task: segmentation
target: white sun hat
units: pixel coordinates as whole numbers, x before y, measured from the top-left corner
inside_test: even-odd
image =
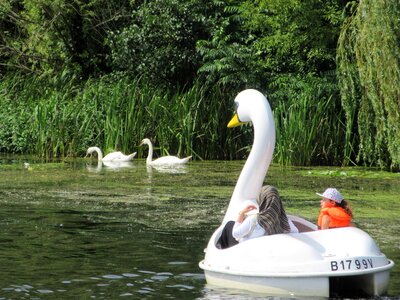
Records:
[[[337,203],[341,203],[344,198],[338,190],[334,188],[327,188],[324,192],[323,194],[317,193],[316,194],[320,196],[334,201]]]

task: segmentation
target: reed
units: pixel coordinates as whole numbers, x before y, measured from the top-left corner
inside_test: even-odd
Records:
[[[9,120],[5,117],[8,113],[10,122],[0,128],[1,151],[33,153],[45,158],[83,155],[89,146],[97,145],[107,152],[117,150],[128,152],[138,151],[137,146],[142,138],[147,137],[151,139],[160,155],[172,153],[180,156],[189,155],[199,158],[223,158],[228,151],[221,151],[226,143],[225,124],[232,112],[226,105],[230,107],[232,99],[226,96],[221,102],[222,94],[219,90],[211,91],[198,84],[188,89],[169,91],[147,85],[139,78],[132,80],[125,78],[116,80],[111,77],[89,80],[83,85],[76,85],[73,78],[68,79],[48,80],[45,84],[43,78],[32,78],[25,80],[20,76],[1,83],[4,96],[1,103],[3,109],[4,120]],[[9,141],[15,135],[19,136],[17,145],[16,139]],[[15,118],[16,111],[22,118]],[[143,155],[140,147],[139,154]]]
[[[196,83],[191,87],[173,91],[167,91],[160,87],[149,86],[140,78],[131,79],[125,78],[116,79],[111,76],[89,80],[82,84],[77,84],[75,78],[66,76],[57,79],[33,78],[26,80],[16,77],[0,82],[2,94],[6,96],[0,100],[2,111],[1,116],[8,122],[0,128],[0,150],[4,152],[16,152],[33,153],[45,158],[73,156],[83,156],[89,146],[99,146],[106,153],[117,150],[130,153],[138,150],[138,157],[143,157],[146,150],[137,147],[144,137],[150,138],[155,146],[156,155],[174,154],[180,156],[192,155],[196,159],[243,159],[248,155],[252,141],[252,126],[248,125],[233,129],[227,129],[226,125],[233,113],[233,100],[235,94],[217,86],[209,87]],[[270,97],[275,105],[273,108],[277,126],[277,143],[275,153],[275,162],[288,165],[341,164],[341,146],[343,131],[336,103],[336,98],[327,96],[326,82],[304,82],[291,79],[286,82]]]
[[[342,156],[344,127],[341,122],[342,117],[342,113],[337,105],[338,99],[334,97],[334,85],[330,84],[326,80],[314,78],[299,79],[297,78],[289,78],[284,82],[279,83],[285,88],[281,88],[279,93],[285,93],[285,97],[280,94],[272,95],[280,100],[273,109],[275,118],[277,142],[275,152],[275,159],[279,164],[286,165],[308,166],[317,164],[324,165],[340,165],[343,160]],[[330,85],[332,90],[328,91]]]

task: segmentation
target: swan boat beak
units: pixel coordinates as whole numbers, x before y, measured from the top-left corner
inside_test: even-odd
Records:
[[[244,123],[240,121],[236,112],[230,121],[227,126],[229,128],[231,128],[239,126],[243,124]]]

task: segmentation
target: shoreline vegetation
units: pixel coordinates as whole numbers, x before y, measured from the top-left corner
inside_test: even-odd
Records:
[[[83,86],[76,85],[74,81],[56,82],[50,87],[36,78],[23,79],[18,77],[1,81],[0,86],[2,91],[7,91],[0,102],[2,123],[0,130],[0,151],[8,153],[31,153],[43,158],[76,157],[84,155],[88,147],[96,145],[108,152],[115,150],[130,152],[136,149],[140,140],[149,136],[161,155],[174,154],[180,156],[193,155],[194,159],[244,159],[248,153],[252,138],[252,126],[243,126],[237,130],[227,129],[226,125],[234,110],[232,106],[234,94],[228,96],[224,91],[217,88],[207,90],[197,83],[190,89],[173,93],[147,86],[140,80],[120,79],[116,81],[105,78],[87,81]],[[339,152],[342,128],[335,126],[337,116],[332,110],[332,101],[311,103],[304,97],[302,102],[293,103],[288,108],[286,103],[278,104],[273,108],[277,127],[277,145],[275,151],[275,160],[282,165],[341,164],[341,158]],[[143,150],[139,149],[138,157],[143,157]]]
[[[33,154],[46,159],[83,156],[89,146],[98,146],[106,153],[117,150],[127,152],[138,150],[138,158],[143,157],[143,149],[137,149],[139,141],[146,137],[151,139],[159,155],[193,156],[193,160],[233,160],[247,158],[252,138],[252,129],[250,125],[228,130],[226,124],[233,112],[233,100],[237,93],[247,88],[255,88],[266,95],[272,107],[277,130],[274,163],[287,166],[353,166],[376,167],[394,172],[400,170],[400,38],[400,3],[392,0],[329,1],[309,0],[214,1],[156,0],[149,1],[107,0],[73,1],[49,0],[17,1],[11,0],[0,3],[0,153]]]
[[[190,89],[173,92],[148,86],[141,79],[131,80],[127,78],[115,80],[106,77],[99,79],[86,81],[82,86],[73,80],[55,78],[52,84],[35,77],[22,78],[17,76],[7,78],[0,83],[0,89],[3,93],[0,101],[2,125],[0,127],[0,152],[7,153],[33,154],[46,159],[84,156],[88,147],[96,145],[108,152],[119,150],[127,153],[138,150],[138,157],[144,157],[143,149],[137,147],[140,140],[146,137],[150,137],[160,155],[175,154],[179,156],[193,155],[194,160],[219,160],[246,159],[252,139],[252,126],[243,126],[237,130],[227,129],[226,125],[234,110],[232,106],[234,94],[228,94],[217,88],[209,90],[197,83]],[[292,103],[286,102],[275,103],[271,101],[277,130],[277,140],[273,162],[283,165],[302,166],[328,165],[335,166],[358,165],[344,157],[344,145],[345,127],[341,122],[344,112],[339,110],[331,97],[322,102],[305,96]]]

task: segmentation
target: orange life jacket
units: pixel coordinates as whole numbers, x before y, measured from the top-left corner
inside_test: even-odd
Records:
[[[347,214],[345,210],[341,207],[337,207],[324,208],[320,210],[320,212],[317,223],[319,227],[320,228],[322,224],[322,219],[324,215],[328,215],[330,217],[329,228],[343,227],[350,226],[351,216]]]

